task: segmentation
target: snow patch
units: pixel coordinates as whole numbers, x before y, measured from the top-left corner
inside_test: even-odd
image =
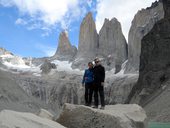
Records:
[[[56,64],[57,68],[57,71],[64,71],[70,73],[82,73],[83,71],[79,69],[72,69],[71,64],[72,66],[72,63],[68,61],[63,61],[55,60],[51,62],[55,64]]]

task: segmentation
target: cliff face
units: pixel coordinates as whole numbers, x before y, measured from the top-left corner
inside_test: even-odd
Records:
[[[165,87],[170,85],[165,83],[170,80],[170,49],[170,20],[170,0],[163,0],[163,3],[165,14],[164,18],[156,23],[149,33],[142,39],[141,48],[140,64],[139,77],[137,84],[134,87],[128,99],[132,101],[130,102],[136,102],[136,101],[143,105],[146,104],[149,99],[154,97],[154,93],[156,97],[156,93],[163,91],[164,86]]]
[[[127,59],[127,44],[124,35],[123,35],[120,23],[115,17],[111,20],[105,19],[104,24],[98,35],[96,29],[95,23],[94,21],[91,13],[88,13],[81,23],[80,29],[79,42],[78,51],[75,59],[72,66],[73,68],[77,68],[84,69],[89,61],[93,61],[96,57],[102,58],[102,62],[106,69],[111,69],[115,68],[117,72],[120,71],[122,63]]]
[[[54,56],[55,57],[60,60],[68,60],[73,59],[77,52],[77,48],[74,46],[72,46],[69,40],[68,33],[65,31],[61,32],[61,33],[59,37],[59,42],[57,50]]]
[[[92,16],[92,13],[89,12],[83,20],[80,27],[79,41],[78,50],[78,58],[79,56],[82,57],[88,57],[89,55],[91,56],[96,54],[98,46],[98,35],[96,30],[96,26]]]
[[[72,68],[86,69],[85,68],[87,67],[87,63],[90,61],[91,61],[96,57],[98,46],[98,35],[96,30],[96,26],[92,16],[92,14],[90,11],[85,17],[82,22],[80,28],[79,39],[78,50],[75,60],[73,61]]]
[[[126,70],[127,73],[136,72],[140,71],[139,70],[139,61],[141,50],[141,41],[144,36],[148,34],[153,27],[155,23],[164,17],[164,12],[162,2],[154,2],[151,7],[144,9],[143,9],[136,14],[132,22],[132,24],[129,32],[128,39],[128,61],[127,65]]]
[[[120,68],[122,64],[127,58],[127,44],[124,35],[123,35],[120,23],[116,18],[114,18],[111,20],[105,19],[104,24],[99,33],[99,50],[98,55],[99,55],[105,58],[110,57],[111,61],[112,68],[113,67],[120,66]]]

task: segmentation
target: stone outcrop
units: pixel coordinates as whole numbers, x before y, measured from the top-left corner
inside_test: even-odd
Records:
[[[82,57],[89,57],[89,55],[92,56],[96,54],[98,46],[98,35],[96,30],[96,26],[92,16],[92,14],[90,11],[83,20],[80,27],[79,41],[78,50],[78,58],[79,56]]]
[[[40,66],[40,71],[41,69],[43,74],[48,74],[51,70],[52,69],[56,69],[57,68],[55,64],[48,61],[48,60],[44,60],[46,61]]]
[[[73,59],[75,56],[77,52],[77,48],[74,46],[72,46],[69,40],[68,33],[65,31],[64,31],[60,33],[58,47],[56,52],[54,56],[54,58],[56,58],[60,60],[73,60]]]
[[[162,85],[166,83],[170,78],[170,49],[170,21],[170,11],[169,13],[170,7],[170,1],[168,0],[163,0],[163,3],[165,14],[164,18],[156,23],[149,33],[142,39],[141,47],[140,66],[138,83],[134,87],[128,99],[132,101],[130,102],[137,102],[143,105],[144,105],[148,102],[150,98],[155,98],[154,94],[161,90]]]
[[[8,55],[13,55],[13,54],[5,49],[0,47],[0,55],[5,55],[10,54]]]
[[[36,114],[40,117],[45,118],[51,120],[53,120],[54,116],[55,115],[53,115],[48,111],[44,109],[40,109],[40,111]]]
[[[110,73],[106,74],[106,75],[110,76],[106,78],[105,87],[105,103],[108,104],[122,104],[126,102],[127,98],[131,91],[133,87],[136,83],[138,79],[138,75],[136,74],[128,75],[130,74],[126,75],[127,74],[123,75],[112,75],[114,74],[113,71],[110,75]]]
[[[126,69],[126,72],[129,73],[138,72],[139,70],[139,60],[141,52],[141,41],[144,36],[148,34],[153,27],[155,23],[164,17],[164,14],[162,2],[157,2],[153,3],[151,7],[144,9],[140,10],[135,16],[132,22],[132,24],[129,32],[128,39],[128,61]]]
[[[92,14],[90,11],[83,20],[80,27],[79,39],[78,52],[72,66],[73,68],[77,68],[77,67],[81,69],[84,69],[87,65],[88,62],[93,60],[95,57],[97,53],[98,45],[98,35],[96,30],[96,26],[92,16]]]
[[[146,118],[147,118],[144,110],[139,106],[134,104],[128,105],[114,105],[106,106],[105,110],[99,110],[84,106],[73,105],[69,104],[65,104],[62,112],[57,120],[57,122],[58,122],[66,127],[71,128],[95,128],[93,127],[100,128],[145,128],[146,126]]]
[[[65,127],[59,124],[58,123],[51,120],[50,120],[43,118],[40,117],[35,115],[36,114],[29,113],[19,112],[7,110],[4,110],[0,112],[0,127],[3,128],[65,128]]]
[[[12,76],[11,73],[8,73],[0,70],[0,111],[6,109],[14,110],[17,111],[34,112],[38,111],[41,108],[45,108],[43,109],[49,108],[50,110],[50,106],[48,106],[44,103],[46,102],[41,101],[38,99],[32,96],[28,96],[28,94],[24,91],[23,90],[16,82],[13,78],[13,74]],[[16,75],[15,73],[14,75]]]
[[[127,45],[126,40],[122,32],[121,25],[119,21],[115,18],[114,18],[111,20],[105,19],[104,24],[99,33],[99,50],[98,55],[103,57],[105,58],[109,58],[111,63],[107,64],[105,64],[113,68],[121,67],[122,63],[126,61],[124,60],[127,60]],[[116,69],[118,73],[120,70],[120,69],[118,70]]]

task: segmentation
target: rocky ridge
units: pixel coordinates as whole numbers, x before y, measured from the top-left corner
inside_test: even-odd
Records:
[[[170,49],[169,51],[170,45],[170,37],[169,39],[170,31],[170,1],[168,0],[163,0],[163,5],[165,13],[165,14],[164,18],[157,22],[148,34],[144,36],[143,40],[142,38],[141,49],[140,63],[139,78],[137,83],[133,88],[131,93],[129,96],[129,101],[133,102],[137,102],[139,104],[143,106],[148,110],[150,110],[150,115],[155,109],[151,110],[151,105],[148,104],[157,104],[159,103],[154,101],[158,100],[157,101],[162,104],[155,106],[161,112],[157,113],[156,111],[155,118],[156,116],[158,121],[159,119],[159,115],[166,118],[168,121],[169,119],[165,117],[170,114],[168,111],[169,107],[168,107],[170,100],[168,97],[169,95],[169,91],[170,69],[170,65],[169,67],[170,61],[169,57],[170,55]],[[160,110],[159,106],[163,106],[164,104],[164,106],[161,111]]]
[[[129,33],[128,38],[128,61],[126,69],[126,73],[134,73],[139,71],[140,56],[141,52],[141,41],[144,36],[148,34],[153,27],[156,22],[160,20],[164,17],[164,13],[163,6],[161,1],[157,1],[153,3],[152,2],[152,6],[142,10],[138,11],[133,20],[132,23]]]
[[[57,50],[54,56],[52,57],[59,60],[69,60],[69,61],[73,60],[77,52],[77,48],[74,46],[72,46],[69,40],[68,33],[67,31],[63,31],[62,33],[61,31],[59,38],[59,42]]]
[[[58,122],[65,126],[69,128],[78,128],[76,127],[83,128],[95,128],[93,127],[102,128],[127,128],[146,128],[147,122],[146,114],[143,109],[139,106],[134,104],[130,105],[112,105],[106,106],[106,110],[101,110],[93,109],[89,107],[74,105],[69,104],[65,104],[62,112],[57,120],[57,122]]]

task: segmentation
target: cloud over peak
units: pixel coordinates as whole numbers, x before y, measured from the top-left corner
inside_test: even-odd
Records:
[[[80,18],[82,15],[82,13],[86,13],[86,8],[83,6],[90,6],[89,1],[83,0],[81,0],[81,2],[78,0],[60,0],[62,1],[56,0],[7,0],[0,0],[0,5],[7,7],[17,7],[19,11],[21,17],[17,17],[19,18],[14,22],[18,25],[18,24],[23,25],[28,25],[30,29],[31,28],[35,28],[35,26],[36,26],[40,28],[45,26],[50,28],[51,26],[51,29],[57,26],[58,25],[62,27],[62,29],[67,29],[71,23],[75,20]]]
[[[107,18],[112,19],[113,17],[117,18],[119,22],[121,22],[123,32],[127,40],[128,36],[128,34],[131,24],[131,20],[132,22],[133,18],[139,9],[144,8],[150,6],[152,2],[156,1],[154,0],[117,0],[97,0],[97,6],[96,11],[97,12],[96,19],[96,26],[98,33],[101,28],[103,24],[105,18]]]

